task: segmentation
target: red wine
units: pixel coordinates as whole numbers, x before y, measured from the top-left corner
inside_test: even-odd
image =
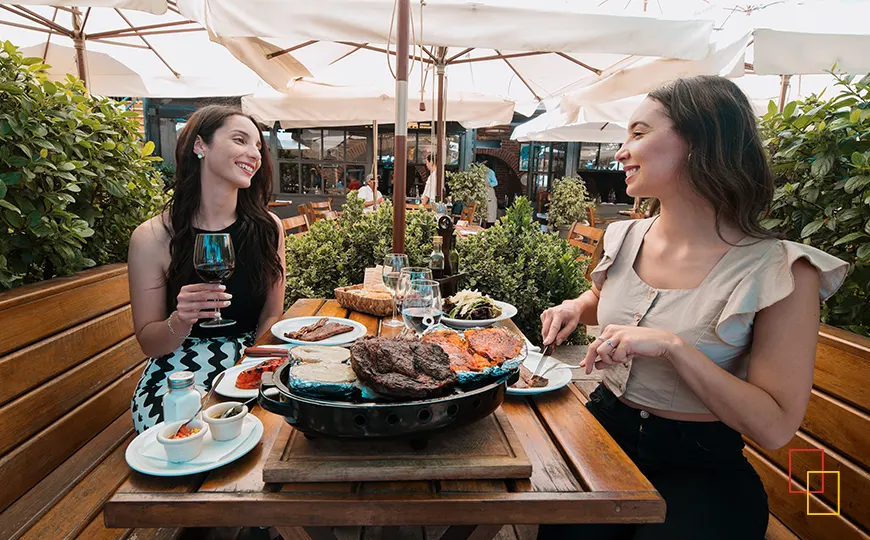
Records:
[[[232,274],[234,270],[234,265],[232,265],[217,263],[219,264],[202,264],[195,267],[197,273],[202,280],[208,283],[218,283],[229,278]]]

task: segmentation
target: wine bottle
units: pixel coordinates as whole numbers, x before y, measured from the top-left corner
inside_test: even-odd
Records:
[[[430,267],[434,279],[439,279],[444,276],[445,266],[445,258],[442,249],[442,238],[439,236],[433,236],[433,249],[430,255]]]

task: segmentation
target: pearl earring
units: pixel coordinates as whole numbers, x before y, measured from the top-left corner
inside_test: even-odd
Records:
[[[197,158],[201,160],[203,158],[203,154],[202,153],[198,153],[196,154]]]

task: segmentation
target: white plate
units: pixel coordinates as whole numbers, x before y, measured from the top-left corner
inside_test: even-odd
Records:
[[[244,417],[244,422],[255,422],[254,428],[247,439],[236,449],[217,462],[206,464],[169,463],[147,457],[141,455],[141,447],[148,434],[164,426],[163,422],[159,423],[136,437],[127,448],[125,454],[126,461],[131,468],[141,473],[156,476],[181,476],[199,473],[212,470],[227,464],[245,455],[257,445],[262,437],[264,430],[262,423],[256,416],[249,414]]]
[[[244,401],[258,395],[258,389],[239,389],[235,385],[238,375],[243,371],[260,363],[270,361],[276,358],[255,358],[233,367],[226,370],[224,376],[215,388],[216,393],[226,397]]]
[[[510,319],[517,314],[517,308],[514,306],[505,302],[493,300],[494,304],[502,309],[502,314],[498,318],[481,320],[471,320],[453,319],[442,316],[441,321],[444,324],[456,328],[462,328],[485,327],[491,326],[497,322]]]
[[[570,383],[572,379],[572,373],[570,369],[564,368],[556,368],[544,375],[548,380],[548,385],[544,387],[534,388],[520,388],[508,387],[506,392],[510,395],[532,395],[544,393],[556,390],[564,387]],[[529,352],[523,364],[528,369],[534,373],[543,356],[538,352]],[[547,362],[542,369],[547,369],[555,365],[567,365],[550,356],[547,360]]]
[[[296,340],[285,337],[285,333],[290,332],[297,331],[303,327],[311,325],[315,323],[323,317],[312,316],[314,317],[300,317],[281,320],[277,322],[272,326],[271,331],[274,336],[286,342],[299,345],[318,345],[325,346],[342,345],[351,343],[357,339],[366,335],[368,330],[364,325],[358,322],[343,318],[327,317],[330,323],[334,322],[347,325],[353,326],[354,330],[319,341],[310,341]]]

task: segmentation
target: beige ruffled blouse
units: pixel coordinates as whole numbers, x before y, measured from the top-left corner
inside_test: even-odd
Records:
[[[728,251],[699,286],[693,289],[656,289],[644,282],[634,271],[634,263],[644,236],[656,218],[617,222],[609,225],[604,236],[604,255],[590,277],[601,291],[597,320],[602,329],[608,325],[632,325],[668,330],[693,345],[713,362],[741,379],[746,378],[755,314],[790,295],[795,287],[791,267],[797,259],[805,258],[820,271],[820,300],[825,301],[841,286],[848,270],[848,263],[817,249],[801,244],[783,240],[746,238]],[[687,413],[705,413],[709,412],[666,359],[636,356],[633,361],[606,369],[603,374],[608,387],[617,395],[647,407]]]

